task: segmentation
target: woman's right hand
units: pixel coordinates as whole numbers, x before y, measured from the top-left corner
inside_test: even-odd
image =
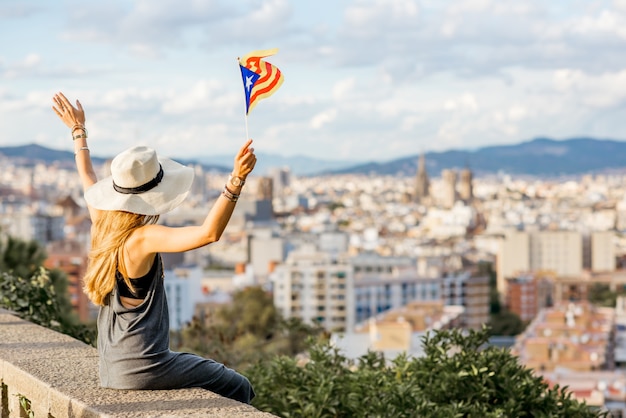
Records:
[[[252,143],[252,139],[249,139],[242,147],[239,151],[235,157],[234,162],[234,166],[232,174],[235,177],[239,177],[243,180],[245,180],[248,174],[253,170],[256,163],[256,157],[254,153],[254,149],[250,146]]]
[[[77,99],[75,108],[64,95],[60,91],[52,99],[56,106],[51,106],[54,111],[68,128],[72,129],[77,126],[81,126],[84,127],[85,123],[85,114],[81,104]]]

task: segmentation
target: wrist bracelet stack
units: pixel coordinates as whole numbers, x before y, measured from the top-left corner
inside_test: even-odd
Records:
[[[240,195],[238,194],[236,194],[230,191],[226,185],[225,184],[223,191],[222,190],[222,195],[226,197],[229,201],[233,202],[237,202],[238,199]]]
[[[71,132],[73,140],[79,139],[82,138],[86,139],[88,138],[88,134],[87,130],[84,125],[78,124],[76,124],[72,127]],[[76,135],[73,133],[77,130],[82,130],[83,132]]]

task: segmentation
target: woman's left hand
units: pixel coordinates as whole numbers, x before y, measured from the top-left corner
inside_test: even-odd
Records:
[[[81,104],[77,99],[75,108],[64,95],[60,91],[52,99],[55,104],[52,108],[67,127],[71,129],[78,125],[83,126],[85,125],[85,114]]]
[[[253,170],[256,163],[256,157],[254,153],[254,148],[251,147],[252,139],[249,139],[241,148],[235,157],[234,162],[234,166],[232,174],[234,176],[239,177],[245,180],[248,174]]]

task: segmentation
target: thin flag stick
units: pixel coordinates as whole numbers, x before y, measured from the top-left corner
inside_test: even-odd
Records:
[[[245,122],[246,136],[246,140],[250,139],[248,129],[248,116],[246,113],[245,118]]]

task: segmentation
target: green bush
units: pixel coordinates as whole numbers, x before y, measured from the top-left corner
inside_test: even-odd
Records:
[[[321,327],[308,325],[296,318],[284,319],[274,305],[272,295],[258,286],[251,286],[233,293],[233,303],[223,306],[212,313],[208,325],[197,318],[181,330],[171,332],[171,347],[178,351],[192,352],[215,360],[235,369],[243,369],[258,362],[266,362],[278,355],[293,356],[304,351],[310,346],[309,338],[325,338]]]
[[[488,333],[487,329],[480,331],[443,330],[431,333],[423,338],[425,355],[417,359],[401,355],[388,363],[381,354],[370,352],[355,361],[348,360],[335,348],[327,344],[314,346],[309,352],[309,357],[305,364],[299,364],[297,359],[281,356],[266,364],[258,363],[246,372],[258,394],[252,403],[259,409],[284,417],[530,417],[590,417],[607,416],[573,399],[567,390],[557,386],[552,388],[526,368],[506,349],[487,346]]]
[[[30,278],[26,279],[8,272],[0,272],[0,307],[10,310],[22,318],[51,329],[71,336],[89,344],[95,345],[96,337],[96,331],[74,320],[69,316],[64,314],[67,296],[57,294],[47,269],[40,267]]]

